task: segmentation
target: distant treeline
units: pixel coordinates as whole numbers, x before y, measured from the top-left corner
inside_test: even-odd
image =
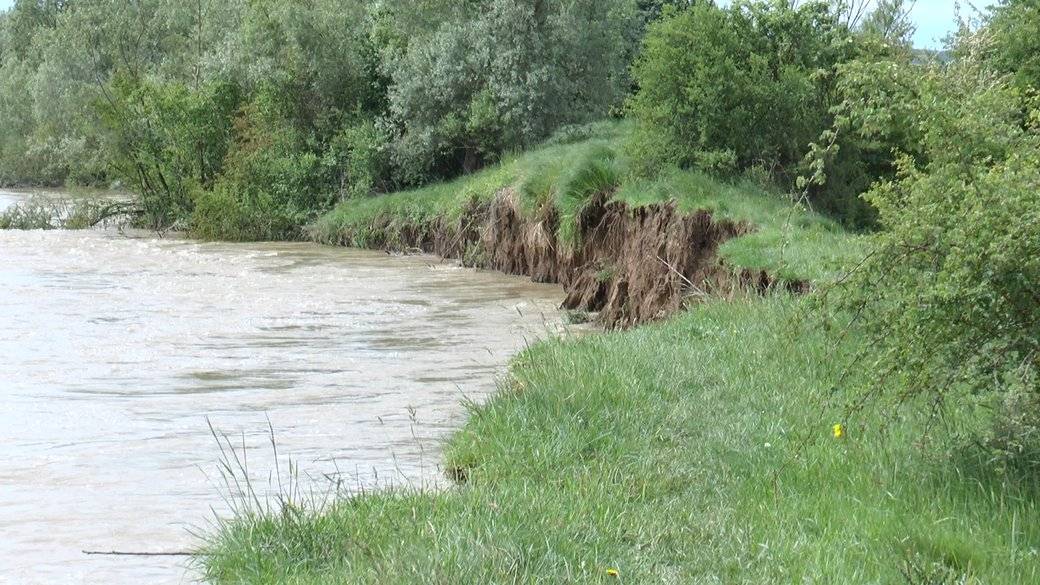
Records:
[[[619,111],[633,83],[627,71],[649,19],[660,12],[662,3],[627,0],[427,0],[412,2],[321,0],[286,2],[276,0],[20,0],[0,21],[0,181],[11,183],[123,183],[137,193],[156,227],[194,220],[193,226],[212,237],[274,238],[291,236],[299,225],[337,199],[400,188],[458,175],[494,161],[504,152],[535,144],[563,125],[586,123]]]
[[[905,137],[846,131],[832,133],[856,87],[845,78],[850,63],[879,59],[908,66],[921,61],[910,49],[904,1],[884,0],[870,11],[862,0],[734,2],[724,9],[707,0],[420,0],[409,2],[374,0],[137,0],[18,0],[0,22],[0,183],[121,185],[139,195],[142,214],[154,228],[182,227],[208,238],[261,239],[296,237],[301,226],[338,201],[412,187],[470,172],[561,132],[580,137],[583,125],[607,117],[630,116],[637,121],[630,149],[633,173],[651,174],[667,166],[702,169],[721,176],[754,172],[793,187],[798,177],[810,177],[804,192],[815,204],[853,226],[870,227],[876,212],[858,197],[878,179],[894,176],[894,151]],[[1036,77],[1035,36],[1017,26],[1018,33],[992,61],[1028,81]],[[1004,14],[1027,2],[1012,2],[997,10]]]

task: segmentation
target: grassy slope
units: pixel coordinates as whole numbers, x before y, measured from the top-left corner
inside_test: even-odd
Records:
[[[666,322],[632,331],[542,342],[518,357],[500,394],[487,405],[474,408],[468,422],[446,448],[446,464],[469,469],[469,483],[439,493],[381,492],[347,500],[319,513],[290,508],[275,516],[238,518],[217,535],[201,561],[212,580],[228,583],[525,583],[614,582],[607,569],[617,569],[622,583],[880,583],[905,582],[902,572],[908,561],[919,583],[960,582],[946,579],[969,573],[983,583],[1025,583],[1040,580],[1040,518],[1033,493],[1005,486],[967,460],[947,454],[942,441],[917,446],[932,424],[911,409],[898,414],[897,425],[873,412],[855,419],[845,439],[831,438],[831,426],[842,418],[836,406],[855,379],[839,383],[840,367],[827,333],[812,327],[802,300],[780,297],[705,305]],[[735,264],[790,271],[794,276],[827,276],[840,256],[854,252],[859,244],[813,214],[790,211],[769,194],[746,185],[724,186],[697,175],[679,172],[649,184],[622,184],[616,196],[634,204],[674,197],[687,209],[706,206],[739,219],[754,219],[762,228],[758,234],[737,240],[724,251]],[[612,146],[609,137],[577,145],[546,148],[462,181],[339,209],[317,226],[319,235],[363,243],[365,225],[388,209],[421,221],[505,186],[518,187],[530,203],[566,197],[569,172],[591,154]],[[962,430],[978,420],[975,412],[948,412],[948,427]],[[786,232],[791,240],[781,262],[777,244]],[[842,352],[856,349],[854,339],[843,342]]]
[[[627,127],[623,124],[604,124],[596,136],[580,143],[547,146],[511,158],[487,170],[450,182],[366,200],[345,202],[310,228],[316,241],[366,247],[373,239],[393,241],[395,225],[432,223],[437,217],[458,217],[472,200],[489,201],[502,189],[510,188],[520,195],[522,207],[532,214],[542,205],[554,204],[562,211],[561,242],[573,240],[573,219],[595,187],[612,188],[615,199],[637,206],[674,200],[682,210],[708,209],[725,218],[750,221],[760,228],[756,233],[725,244],[720,254],[737,267],[768,270],[780,278],[818,280],[832,276],[842,262],[859,252],[858,242],[829,220],[807,210],[795,209],[777,193],[745,179],[728,185],[696,172],[670,172],[655,180],[628,178],[619,146]],[[380,217],[394,218],[388,229],[376,239],[372,229]]]
[[[211,576],[222,582],[293,583],[519,583],[609,582],[608,568],[617,568],[624,582],[705,583],[897,583],[906,557],[933,573],[944,567],[976,575],[983,583],[1028,583],[1040,579],[1040,515],[1031,497],[985,483],[934,452],[912,449],[925,424],[912,415],[886,436],[879,419],[862,419],[842,441],[829,436],[837,415],[823,406],[838,373],[821,334],[802,329],[792,344],[793,324],[803,318],[798,300],[776,299],[708,305],[665,323],[627,332],[540,343],[515,361],[510,384],[488,405],[474,409],[467,426],[450,441],[447,457],[452,464],[472,466],[469,485],[439,493],[383,493],[348,500],[325,513],[242,520],[223,533],[205,560]]]

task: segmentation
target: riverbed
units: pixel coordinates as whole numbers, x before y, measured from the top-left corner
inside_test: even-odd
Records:
[[[61,583],[190,583],[196,578],[184,557],[87,556],[84,552],[186,552],[194,549],[215,518],[228,514],[228,490],[221,476],[219,438],[224,438],[244,461],[261,500],[292,484],[312,497],[390,486],[435,486],[440,478],[438,441],[465,419],[463,400],[480,400],[492,392],[509,359],[529,342],[559,330],[560,288],[493,273],[469,270],[425,256],[406,257],[296,243],[246,244],[204,243],[149,233],[112,231],[0,231],[0,584]],[[24,198],[24,193],[0,192],[0,208]],[[289,478],[288,459],[298,466],[298,476]]]

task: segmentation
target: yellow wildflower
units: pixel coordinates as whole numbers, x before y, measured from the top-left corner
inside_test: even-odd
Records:
[[[845,433],[845,429],[843,424],[839,423],[833,426],[832,432],[835,439],[840,439],[844,437]]]
[[[608,576],[616,578],[619,577],[619,572],[617,569],[613,568],[609,568],[606,572]]]

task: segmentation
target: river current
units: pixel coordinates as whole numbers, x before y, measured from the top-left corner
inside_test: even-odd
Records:
[[[193,550],[216,516],[227,516],[227,491],[218,466],[222,454],[210,427],[235,447],[262,498],[278,490],[277,468],[286,484],[288,458],[299,467],[298,486],[318,498],[338,484],[341,490],[435,483],[439,477],[437,441],[464,420],[463,400],[486,398],[510,358],[528,342],[559,326],[560,289],[502,275],[469,270],[429,257],[405,257],[304,244],[222,244],[112,231],[0,231],[0,584],[191,583],[198,578],[184,558],[87,555],[83,552],[176,552]],[[24,193],[0,192],[0,209],[25,197]]]

